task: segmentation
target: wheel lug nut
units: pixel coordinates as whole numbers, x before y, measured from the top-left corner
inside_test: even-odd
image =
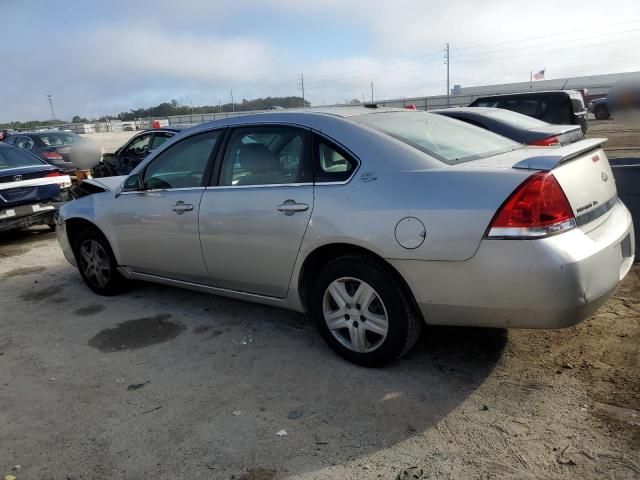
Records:
[[[364,322],[365,320],[366,322],[366,317],[363,315],[361,315],[360,318],[360,320]]]
[[[356,321],[353,322],[353,327],[356,328],[358,328],[358,322]]]
[[[356,304],[356,309],[359,310],[360,310],[361,307],[360,304]]]
[[[345,314],[344,317],[347,321],[348,320],[350,319],[350,315],[349,314]]]

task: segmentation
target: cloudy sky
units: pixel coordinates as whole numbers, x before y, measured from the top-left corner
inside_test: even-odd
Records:
[[[547,78],[640,70],[640,0],[537,0],[465,0],[261,0],[148,0],[72,1],[0,0],[0,121],[42,119],[50,118],[47,94],[53,94],[57,118],[70,120],[73,115],[94,117],[154,105],[174,98],[187,105],[227,103],[232,88],[236,101],[264,96],[299,95],[298,78],[304,73],[306,98],[317,106],[370,95],[370,83],[374,82],[374,95],[377,99],[446,93],[443,51],[445,41],[451,44],[451,84],[467,86],[528,80],[530,71],[546,68]]]

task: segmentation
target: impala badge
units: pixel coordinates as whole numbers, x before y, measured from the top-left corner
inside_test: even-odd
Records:
[[[601,174],[601,178],[603,182],[609,181],[608,180],[608,174],[604,171],[602,171]]]
[[[13,177],[13,181],[21,181],[22,179],[22,175],[16,175]]]

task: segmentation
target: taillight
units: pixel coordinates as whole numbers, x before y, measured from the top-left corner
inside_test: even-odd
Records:
[[[46,174],[45,177],[56,177],[64,175],[61,172],[57,171],[53,171]]]
[[[515,238],[522,239],[543,237],[565,231],[576,226],[575,216],[563,190],[555,177],[550,172],[538,172],[530,177],[518,187],[496,213],[487,234],[488,238]]]
[[[45,159],[50,160],[63,160],[63,157],[57,152],[52,152],[44,151],[46,152],[41,152],[41,154]]]
[[[529,145],[536,146],[556,146],[560,145],[560,142],[557,136],[552,136],[531,142]]]

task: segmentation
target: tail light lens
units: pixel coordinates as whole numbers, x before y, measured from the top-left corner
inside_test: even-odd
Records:
[[[45,159],[50,160],[63,160],[63,157],[57,152],[46,152],[46,151],[41,153],[41,154]]]
[[[576,223],[574,214],[563,190],[555,177],[550,172],[539,172],[530,177],[518,187],[496,213],[487,234],[487,238],[515,238],[520,239],[539,238],[565,231],[575,227]]]
[[[557,136],[551,136],[530,143],[529,145],[536,146],[559,146],[560,142]]]
[[[55,177],[62,176],[62,173],[58,171],[54,171],[46,174],[45,177]]]

